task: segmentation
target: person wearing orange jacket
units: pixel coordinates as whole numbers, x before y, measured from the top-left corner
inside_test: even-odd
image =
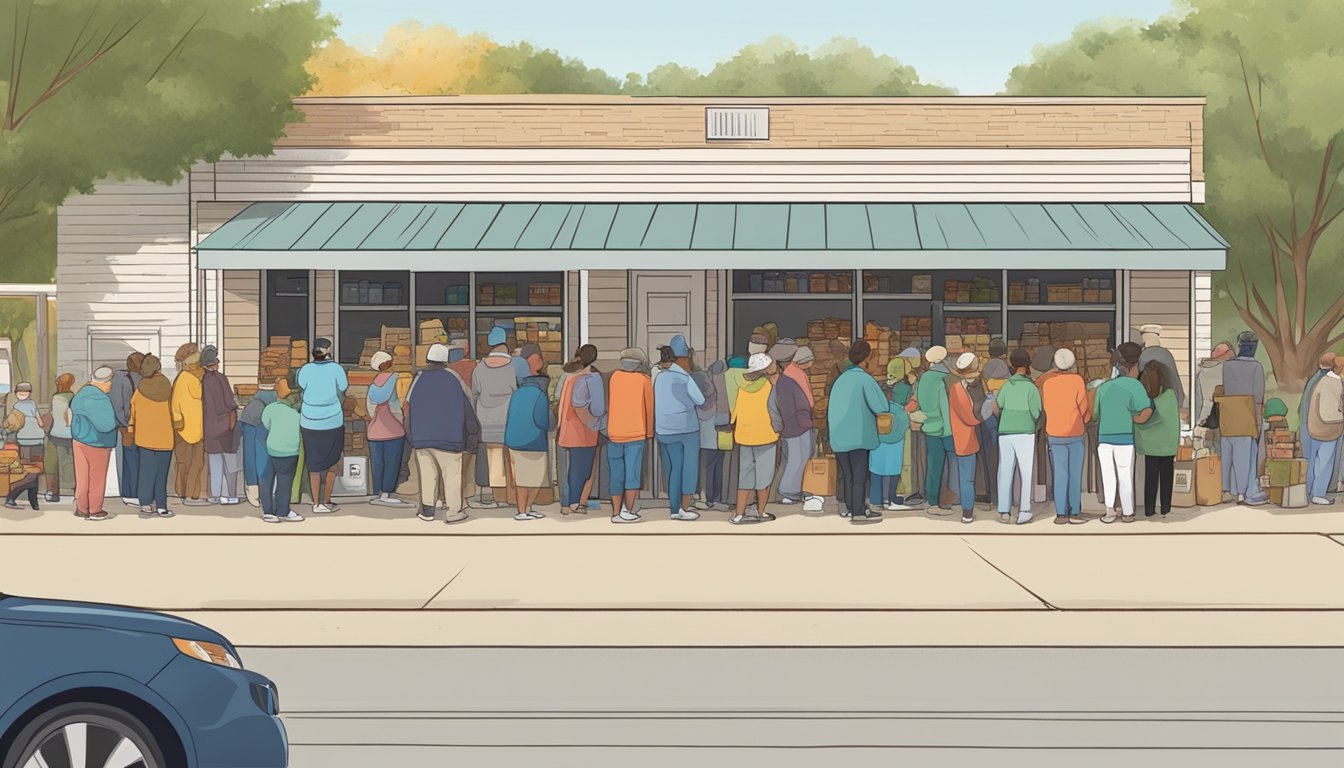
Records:
[[[168,475],[176,440],[171,403],[172,387],[168,380],[161,372],[161,363],[157,356],[150,354],[142,358],[139,374],[141,378],[130,401],[125,441],[134,445],[138,453],[138,477],[136,483],[141,518],[169,518],[174,516],[167,503]]]
[[[647,357],[642,349],[631,347],[621,352],[620,369],[610,375],[606,431],[609,442],[605,451],[609,473],[609,491],[613,506],[612,523],[633,523],[642,519],[634,507],[642,485],[645,443],[654,437],[653,385],[649,374],[645,372]]]
[[[981,449],[976,429],[981,422],[969,393],[969,386],[980,377],[979,357],[968,352],[959,356],[952,367],[952,376],[947,380],[950,423],[957,464],[962,523],[971,523],[974,519],[976,457]]]

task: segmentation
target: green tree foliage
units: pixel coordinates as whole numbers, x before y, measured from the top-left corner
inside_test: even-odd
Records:
[[[916,70],[891,56],[879,55],[850,38],[837,38],[809,53],[787,38],[775,36],[759,44],[746,46],[731,58],[718,64],[708,73],[671,63],[655,68],[646,79],[633,75],[627,78],[625,91],[637,95],[672,96],[892,96],[949,94],[955,91],[940,85],[921,82]]]
[[[600,69],[590,68],[578,59],[564,59],[554,50],[538,49],[524,42],[497,47],[485,53],[482,60],[480,73],[469,81],[467,92],[485,94],[512,94],[525,93],[548,94],[615,94],[621,91],[621,83]]]
[[[1215,278],[1216,303],[1230,321],[1217,322],[1224,334],[1237,325],[1257,331],[1281,389],[1298,392],[1321,354],[1343,340],[1344,296],[1339,280],[1344,271],[1344,197],[1337,188],[1344,182],[1344,113],[1337,107],[1344,102],[1344,4],[1336,0],[1198,0],[1176,6],[1177,13],[1144,26],[1138,23],[1081,26],[1066,43],[1037,49],[1031,63],[1014,68],[1007,85],[1009,93],[1035,95],[1207,95],[1204,130],[1208,218],[1231,242],[1228,270]]]
[[[334,20],[321,14],[317,0],[0,0],[0,221],[0,280],[51,278],[54,208],[71,193],[90,192],[98,179],[140,178],[164,182],[176,180],[194,161],[215,160],[224,154],[267,154],[286,123],[300,119],[290,100],[312,86],[304,64],[334,29]]]

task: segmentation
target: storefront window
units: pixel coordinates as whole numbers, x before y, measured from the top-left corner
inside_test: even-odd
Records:
[[[1074,351],[1079,371],[1089,380],[1108,378],[1110,371],[1110,351],[1115,345],[1116,334],[1118,273],[1111,271],[1062,271],[1008,271],[1007,338],[1010,346],[1020,346],[1031,350],[1067,347]]]
[[[410,272],[380,271],[355,272],[343,271],[338,273],[338,300],[339,304],[337,349],[339,363],[366,367],[373,353],[388,345],[399,368],[409,368],[412,358],[408,288],[410,280]]]
[[[564,272],[523,273],[480,273],[475,273],[475,308],[476,354],[481,357],[489,351],[487,340],[490,329],[497,325],[505,329],[509,348],[516,349],[527,343],[538,343],[546,360],[562,360],[566,354],[562,339],[563,320]]]
[[[851,271],[799,271],[777,272],[734,270],[731,278],[733,290],[733,319],[728,348],[738,355],[746,354],[749,337],[759,328],[769,336],[799,338],[838,339],[852,337],[854,318],[854,288],[855,273]]]
[[[467,272],[423,272],[415,274],[415,319],[419,337],[419,347],[423,347],[435,340],[445,340],[450,344],[467,342],[470,334],[471,275]],[[417,349],[417,364],[423,363],[421,350]]]
[[[265,272],[265,327],[263,333],[263,342],[273,337],[288,337],[292,339],[309,339],[312,310],[310,291],[310,275],[309,271],[269,270]]]

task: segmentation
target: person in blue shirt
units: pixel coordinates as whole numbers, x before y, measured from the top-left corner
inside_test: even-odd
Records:
[[[705,401],[704,394],[688,372],[676,361],[689,359],[690,351],[684,337],[677,336],[666,346],[660,348],[660,372],[654,379],[655,437],[659,447],[667,479],[667,488],[671,519],[688,521],[698,519],[699,515],[692,507],[691,497],[697,489],[700,427],[698,409]]]
[[[76,514],[88,520],[105,520],[108,516],[103,507],[109,465],[117,440],[117,420],[110,396],[113,374],[112,368],[104,366],[94,371],[92,380],[75,394],[70,404],[71,424],[75,470],[75,496]]]
[[[342,402],[349,385],[346,371],[330,357],[333,343],[327,338],[319,338],[313,343],[312,354],[313,361],[303,366],[297,374],[297,385],[303,392],[300,423],[305,462],[309,475],[313,503],[312,510],[315,514],[332,513],[337,507],[331,501],[337,471],[344,445],[344,417]]]

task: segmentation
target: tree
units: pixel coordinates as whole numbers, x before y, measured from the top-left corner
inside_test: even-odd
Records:
[[[174,181],[196,161],[214,161],[223,155],[267,154],[287,123],[301,118],[290,102],[313,84],[303,65],[334,30],[334,20],[320,14],[318,1],[221,0],[0,0],[0,173],[0,280],[27,271],[50,275],[50,229],[56,206],[74,192],[90,192],[98,180],[136,178],[162,182]],[[30,261],[45,257],[47,269],[35,269]]]
[[[949,94],[955,91],[940,85],[922,82],[914,69],[891,56],[879,55],[850,38],[837,38],[809,53],[787,38],[775,36],[759,44],[746,46],[730,59],[719,63],[707,74],[675,64],[665,64],[652,71],[645,81],[633,75],[627,79],[625,91],[642,95],[678,96],[888,96]]]
[[[483,34],[463,35],[441,24],[427,27],[415,22],[408,22],[389,29],[377,49],[371,53],[365,53],[339,39],[330,41],[308,62],[308,70],[316,79],[310,95],[322,96],[365,95],[442,95],[466,92],[473,78],[480,75],[485,55],[498,48],[498,44]]]
[[[1197,0],[1176,6],[1177,13],[1148,24],[1083,25],[1063,44],[1037,49],[1031,63],[1014,68],[1007,85],[1010,93],[1036,95],[1206,95],[1205,127],[1208,218],[1230,241],[1228,270],[1214,279],[1220,303],[1258,335],[1281,389],[1299,393],[1321,354],[1343,340],[1344,298],[1338,283],[1344,264],[1344,227],[1338,223],[1344,204],[1337,188],[1344,182],[1344,116],[1334,106],[1344,102],[1344,6],[1336,0]]]

